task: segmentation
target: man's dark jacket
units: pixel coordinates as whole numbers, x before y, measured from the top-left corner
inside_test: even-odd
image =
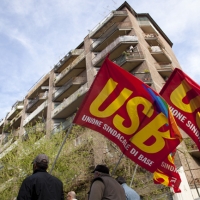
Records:
[[[61,181],[57,178],[51,175],[47,172],[44,170],[39,169],[35,170],[33,174],[25,179],[22,184],[18,194],[17,200],[64,200],[63,185]]]

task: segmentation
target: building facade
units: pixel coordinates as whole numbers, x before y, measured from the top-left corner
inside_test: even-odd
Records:
[[[16,102],[13,106],[11,110],[0,123],[0,154],[2,154],[7,148],[11,146],[13,141],[8,140],[10,135],[17,137],[24,137],[33,129],[42,131],[49,137],[59,131],[60,129],[67,130],[72,121],[73,116],[76,112],[85,96],[108,53],[110,54],[109,58],[127,71],[141,80],[159,93],[168,78],[176,67],[182,69],[172,49],[172,43],[170,40],[152,18],[148,13],[136,13],[126,1],[118,9],[113,11],[91,31],[84,39],[80,45],[66,55],[55,65],[53,69],[38,81],[27,94],[24,99]],[[200,184],[199,162],[200,154],[197,148],[187,135],[181,130],[184,140],[178,148],[177,154],[178,168],[181,167],[185,180],[183,190],[191,196],[186,199],[194,199],[199,196],[198,191]],[[174,195],[174,199],[181,199],[185,195],[180,196]]]

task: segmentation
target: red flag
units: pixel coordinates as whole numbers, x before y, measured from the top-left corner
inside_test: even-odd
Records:
[[[161,164],[159,168],[154,172],[154,177],[153,175],[154,183],[157,184],[162,184],[166,186],[172,187],[173,188],[175,193],[179,193],[182,191],[179,188],[181,181],[180,175],[178,173],[175,165],[174,164],[174,157],[175,151],[168,155],[168,156]]]
[[[166,101],[170,106],[171,110],[178,125],[181,128],[190,136],[197,145],[200,151],[200,86],[196,83],[188,76],[182,71],[180,69],[176,68],[173,72],[161,91],[160,93]]]
[[[136,163],[151,172],[155,171],[161,163],[168,155],[178,145],[182,139],[172,115],[169,112],[168,106],[160,96],[148,86],[123,69],[106,58],[83,102],[74,120],[74,123],[84,126],[99,132],[119,146],[119,147],[124,154]]]

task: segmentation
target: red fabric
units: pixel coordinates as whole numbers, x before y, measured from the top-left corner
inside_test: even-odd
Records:
[[[102,134],[117,145],[126,156],[139,165],[151,172],[155,171],[161,163],[168,155],[178,145],[182,139],[172,115],[170,113],[166,102],[154,91],[148,86],[128,72],[106,58],[96,77],[85,98],[74,120],[74,123],[90,128]]]
[[[153,179],[155,184],[162,184],[173,188],[175,193],[178,193],[182,191],[179,188],[181,181],[180,175],[178,173],[175,165],[174,164],[174,155],[175,151],[168,155],[168,156],[161,164],[159,168],[154,173],[154,177]]]
[[[182,71],[180,69],[176,68],[164,86],[160,93],[160,94],[166,101],[170,106],[172,112],[177,123],[179,127],[185,131],[192,139],[196,144],[200,151],[200,86],[196,83],[188,76]]]

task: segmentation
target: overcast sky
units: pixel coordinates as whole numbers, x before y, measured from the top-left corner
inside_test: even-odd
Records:
[[[118,8],[125,1],[119,0],[52,0],[1,0],[0,13],[0,67],[1,71],[0,78],[0,119],[5,117],[7,113],[11,110],[13,104],[18,100],[23,100],[29,90],[44,74],[48,73],[59,60],[72,49],[76,48],[83,40],[88,33],[88,31],[92,29],[112,11]],[[129,0],[127,1],[137,13],[149,13],[152,17],[173,43],[173,50],[184,72],[187,74],[200,85],[200,25],[200,11],[199,13],[200,4],[199,0],[139,0]]]

